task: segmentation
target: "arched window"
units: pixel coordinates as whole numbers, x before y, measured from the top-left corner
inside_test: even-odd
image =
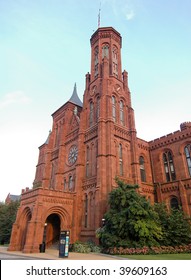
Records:
[[[178,209],[179,207],[178,199],[176,197],[172,197],[174,198],[171,198],[170,203],[170,207],[173,209]]]
[[[98,139],[96,142],[96,173],[97,175],[98,163]]]
[[[102,47],[102,59],[105,57],[109,58],[109,46],[110,45],[106,44]]]
[[[112,96],[112,116],[115,123],[116,121],[116,100],[115,96]]]
[[[69,178],[68,187],[69,191],[73,191],[73,180],[72,176],[69,176]]]
[[[66,178],[64,178],[64,191],[68,190],[67,189],[67,185]]]
[[[163,160],[165,173],[167,182],[176,180],[176,176],[174,167],[172,155],[170,151],[168,151],[163,154]]]
[[[117,47],[114,46],[112,52],[112,56],[113,68],[113,72],[112,72],[114,76],[118,77],[118,51]]]
[[[86,177],[89,177],[90,175],[90,168],[89,164],[90,158],[90,150],[89,146],[87,146],[86,153]]]
[[[94,105],[92,101],[90,103],[90,128],[93,124],[94,114]]]
[[[146,182],[146,178],[145,167],[144,157],[142,156],[139,157],[139,162],[140,170],[141,180],[142,182]]]
[[[97,97],[96,104],[96,123],[98,121],[100,114],[100,99],[101,98]]]
[[[120,102],[120,122],[123,126],[124,124],[124,104],[122,100]]]
[[[98,46],[97,46],[94,51],[94,77],[97,77],[98,76],[98,72],[99,58],[99,51]]]
[[[122,144],[119,144],[119,168],[120,174],[122,177],[123,173],[123,157]]]
[[[190,176],[191,176],[191,144],[188,144],[185,148],[185,155],[188,167],[188,171]]]
[[[56,174],[57,162],[55,159],[52,163],[52,167],[51,176],[50,184],[49,188],[51,189],[55,189],[55,178]]]

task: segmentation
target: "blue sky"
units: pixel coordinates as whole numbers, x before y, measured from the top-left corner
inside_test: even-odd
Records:
[[[68,100],[72,93],[75,81],[79,95],[82,101],[85,83],[85,75],[90,69],[90,37],[98,26],[98,13],[100,5],[100,0],[0,0],[0,141],[0,151],[1,155],[0,166],[1,174],[0,201],[4,200],[9,192],[13,194],[19,194],[22,188],[31,187],[35,174],[35,168],[38,158],[38,147],[43,144],[52,126],[51,114]],[[122,67],[129,72],[129,85],[132,97],[132,105],[135,111],[135,117],[138,136],[146,140],[151,140],[179,129],[180,122],[191,121],[190,113],[191,89],[191,19],[190,15],[191,7],[191,0],[101,0],[101,7],[101,26],[111,26],[121,33],[123,39],[122,48]]]

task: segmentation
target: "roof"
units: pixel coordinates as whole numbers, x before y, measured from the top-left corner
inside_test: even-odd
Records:
[[[68,102],[70,102],[81,107],[83,106],[83,104],[80,99],[77,93],[77,90],[76,83],[75,83],[72,96],[71,97]]]
[[[5,198],[5,203],[8,204],[11,202],[19,201],[21,197],[21,195],[13,195],[9,193],[7,196],[6,200]]]
[[[20,195],[14,195],[10,194],[10,197],[11,201],[16,201],[20,199]]]
[[[74,104],[80,107],[83,107],[83,104],[80,99],[77,93],[77,90],[76,83],[75,83],[72,95],[68,101],[54,112],[52,115],[53,116],[61,110],[62,110],[65,105],[69,102]]]

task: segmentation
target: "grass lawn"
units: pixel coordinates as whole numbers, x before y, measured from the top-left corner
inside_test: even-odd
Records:
[[[185,253],[183,254],[165,254],[149,255],[120,255],[120,257],[121,257],[134,260],[191,260],[191,253]]]

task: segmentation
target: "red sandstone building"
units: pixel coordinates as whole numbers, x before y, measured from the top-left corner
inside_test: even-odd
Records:
[[[95,240],[95,230],[101,226],[103,216],[108,207],[108,195],[116,185],[115,180],[116,176],[130,184],[138,184],[140,193],[148,198],[151,202],[158,201],[165,201],[169,208],[181,205],[186,214],[191,215],[191,122],[183,123],[178,131],[149,142],[137,138],[136,130],[130,92],[128,85],[128,73],[121,70],[121,49],[122,39],[119,33],[111,27],[99,28],[91,37],[91,72],[86,74],[86,85],[82,104],[79,98],[75,86],[70,100],[52,114],[53,120],[53,126],[47,140],[39,149],[39,156],[33,188],[22,192],[21,203],[13,228],[9,250],[21,250],[25,252],[39,252],[39,245],[44,241],[48,247],[57,240],[61,230],[70,230],[72,243],[78,240]]]

